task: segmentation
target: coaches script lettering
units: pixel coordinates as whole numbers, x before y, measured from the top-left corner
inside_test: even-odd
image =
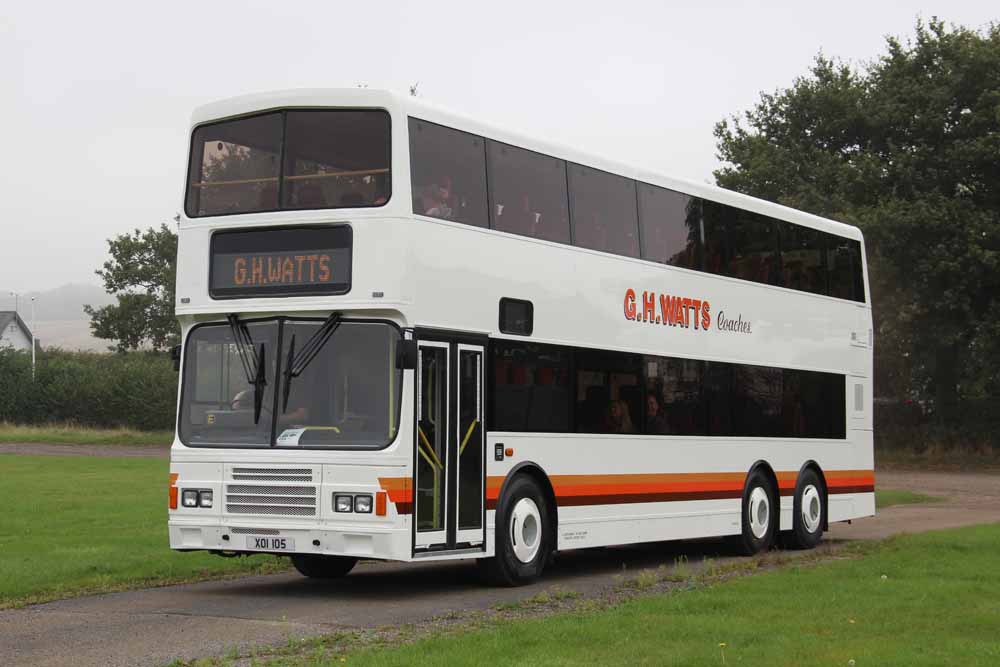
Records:
[[[738,313],[737,318],[733,319],[726,317],[725,312],[720,310],[717,321],[717,325],[718,329],[729,332],[748,334],[752,334],[751,323],[742,319],[742,314]]]
[[[635,290],[627,289],[624,301],[624,315],[627,320],[704,330],[708,330],[711,324],[711,316],[710,303],[706,300],[644,291],[639,303]]]
[[[278,254],[276,255],[250,255],[236,257],[233,261],[233,284],[239,286],[323,284],[331,282],[333,275],[331,268],[331,258],[329,254]]]

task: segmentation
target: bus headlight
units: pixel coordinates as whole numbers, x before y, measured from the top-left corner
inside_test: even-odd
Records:
[[[198,506],[198,490],[185,489],[182,493],[182,505],[185,507],[189,507],[193,508]]]
[[[211,508],[213,505],[213,490],[202,490],[198,492],[199,506],[203,508]]]
[[[339,494],[334,496],[335,506],[335,511],[339,513],[347,513],[352,512],[353,506],[353,497],[350,495],[341,495]]]
[[[356,495],[354,498],[354,511],[357,513],[372,513],[372,495]]]

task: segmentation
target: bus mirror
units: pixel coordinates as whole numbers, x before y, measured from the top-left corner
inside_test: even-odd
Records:
[[[181,345],[177,345],[172,347],[170,352],[171,358],[175,372],[179,372],[181,363]]]
[[[396,363],[396,367],[404,370],[411,369],[415,369],[417,365],[417,344],[415,340],[403,340],[397,345]]]

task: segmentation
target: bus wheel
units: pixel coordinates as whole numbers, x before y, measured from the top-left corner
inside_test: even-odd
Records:
[[[824,504],[822,490],[822,485],[816,472],[811,469],[806,469],[801,475],[796,488],[793,505],[793,529],[788,536],[789,547],[803,549],[810,549],[816,546],[822,538],[824,517],[823,512]]]
[[[778,525],[778,510],[776,494],[767,476],[759,468],[751,474],[744,491],[742,503],[742,522],[741,549],[747,556],[769,550],[774,543]]]
[[[296,554],[291,556],[291,561],[296,570],[305,577],[323,579],[331,579],[343,577],[350,572],[357,562],[356,558],[340,556],[328,556],[313,554]]]
[[[495,538],[495,557],[478,560],[480,571],[489,583],[505,586],[517,586],[529,583],[540,576],[553,548],[553,542],[548,517],[548,509],[545,497],[535,481],[525,475],[518,475],[511,482],[497,508]]]

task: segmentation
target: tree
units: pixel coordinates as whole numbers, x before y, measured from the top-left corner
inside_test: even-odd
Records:
[[[1000,24],[978,32],[932,19],[928,24],[918,21],[911,40],[887,39],[886,52],[859,69],[818,55],[808,74],[794,81],[790,88],[763,95],[752,110],[716,124],[717,147],[724,166],[715,172],[718,185],[861,226],[866,236],[877,333],[876,386],[882,394],[934,397],[942,408],[962,397],[990,395],[1000,391],[1000,266]]]
[[[160,350],[176,344],[179,339],[179,329],[174,312],[174,303],[177,247],[177,235],[164,224],[158,229],[136,230],[132,233],[119,235],[108,241],[110,258],[96,274],[100,276],[108,293],[115,295],[118,303],[95,309],[89,305],[83,307],[91,319],[91,330],[96,337],[116,341],[117,351],[135,350],[144,345]]]

